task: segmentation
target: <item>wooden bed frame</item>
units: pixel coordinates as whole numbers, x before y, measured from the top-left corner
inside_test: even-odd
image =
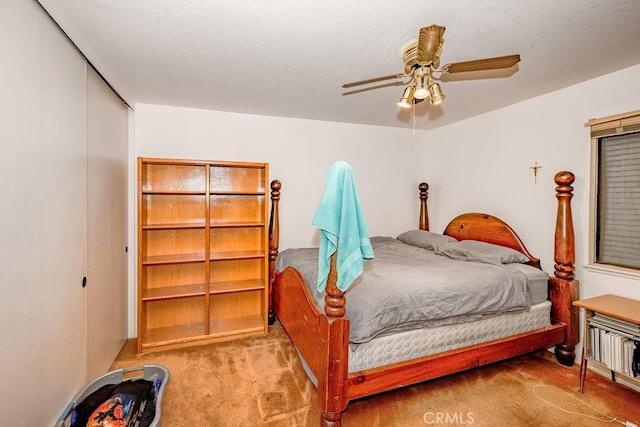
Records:
[[[275,260],[278,253],[279,216],[278,209],[281,185],[279,181],[272,181],[272,202],[269,241],[270,247],[271,303],[276,316],[317,379],[317,390],[322,411],[321,426],[340,426],[342,413],[350,400],[440,377],[534,351],[555,346],[555,355],[560,364],[572,366],[575,359],[575,346],[579,340],[578,327],[578,312],[572,303],[578,298],[578,282],[574,276],[575,249],[570,201],[572,197],[574,176],[571,172],[559,172],[555,177],[558,204],[555,234],[555,275],[549,278],[549,299],[552,303],[550,326],[504,338],[406,361],[353,373],[348,373],[349,318],[345,316],[345,295],[336,288],[335,257],[331,261],[331,269],[326,290],[324,314],[317,308],[302,276],[293,267],[275,273]],[[521,251],[531,259],[530,264],[539,267],[539,260],[530,255],[517,235],[507,224],[490,215],[473,213],[460,215],[447,226],[444,233],[452,236],[459,240],[470,239],[503,245]],[[420,229],[428,230],[427,184],[423,183],[419,185],[420,197]]]

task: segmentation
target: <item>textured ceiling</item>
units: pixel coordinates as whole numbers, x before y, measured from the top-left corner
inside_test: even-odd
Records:
[[[410,0],[406,1],[284,0],[265,1],[251,0],[39,0],[45,8],[131,105],[138,102],[190,107],[233,112],[424,129],[435,128],[527,99],[640,63],[640,0],[561,0]],[[403,72],[402,53],[406,46],[417,39],[419,28],[433,23],[446,27],[441,64],[519,53],[523,60],[510,71],[456,74],[440,84],[447,98],[438,108],[419,103],[414,111],[400,110],[396,104],[404,87],[400,84],[379,84],[377,89],[349,92],[341,87],[342,83]]]

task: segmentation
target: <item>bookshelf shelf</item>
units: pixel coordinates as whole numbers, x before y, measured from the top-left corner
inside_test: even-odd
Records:
[[[586,320],[583,344],[582,361],[580,373],[580,393],[584,391],[588,361],[592,361],[610,370],[612,380],[616,381],[616,375],[621,375],[627,378],[640,383],[640,301],[609,294],[577,301],[573,304],[585,310]]]

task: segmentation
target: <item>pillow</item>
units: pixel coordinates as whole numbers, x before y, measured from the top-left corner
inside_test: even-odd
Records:
[[[435,252],[440,255],[444,255],[450,258],[470,261],[474,261],[495,264],[526,263],[531,262],[527,256],[520,252],[510,248],[502,246],[474,240],[464,240],[446,244]]]
[[[398,235],[397,239],[406,244],[422,248],[433,251],[437,251],[442,247],[448,243],[457,242],[456,238],[423,230],[411,230]]]

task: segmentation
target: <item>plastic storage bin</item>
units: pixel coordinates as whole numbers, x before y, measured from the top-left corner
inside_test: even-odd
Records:
[[[110,384],[118,384],[126,380],[134,380],[139,379],[152,380],[154,376],[160,379],[161,383],[156,398],[155,415],[150,427],[159,427],[161,422],[161,406],[166,386],[169,379],[169,370],[161,365],[150,364],[139,367],[120,369],[108,373],[98,378],[89,384],[77,394],[73,401],[68,405],[63,414],[56,423],[55,427],[65,427],[71,425],[70,417],[76,406],[92,393],[104,386]],[[141,375],[134,375],[139,372]]]

